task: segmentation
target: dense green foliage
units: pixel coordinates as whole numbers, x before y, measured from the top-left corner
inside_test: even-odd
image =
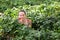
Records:
[[[9,38],[6,36],[10,36],[10,40],[60,40],[60,4],[59,0],[49,0],[51,1],[45,0],[23,0],[25,1],[19,0],[14,0],[16,1],[10,0],[0,0],[0,11],[3,12],[4,15],[0,15],[0,40],[6,40]],[[20,10],[23,9],[26,11],[27,15],[27,17],[32,20],[32,28],[25,28],[27,27],[19,23],[18,22],[18,14],[19,10]]]

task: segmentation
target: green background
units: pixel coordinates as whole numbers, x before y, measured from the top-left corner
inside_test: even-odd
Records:
[[[11,36],[10,37],[10,40],[60,40],[60,0],[0,0],[0,12],[5,15],[0,15],[0,40],[7,40],[7,37],[9,39],[7,36]],[[18,22],[18,13],[20,9],[21,11],[21,9],[25,10],[27,14],[27,17],[32,20],[32,28],[27,28],[23,25],[19,23]]]

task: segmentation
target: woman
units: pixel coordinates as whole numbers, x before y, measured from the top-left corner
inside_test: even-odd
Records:
[[[32,21],[31,20],[27,18],[26,13],[24,10],[20,10],[22,11],[19,11],[18,19],[19,23],[23,24],[28,27],[31,27],[32,25]]]

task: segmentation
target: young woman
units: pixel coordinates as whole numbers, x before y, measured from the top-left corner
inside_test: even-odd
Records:
[[[19,23],[23,24],[28,27],[31,27],[32,25],[32,21],[31,20],[27,18],[26,13],[24,10],[20,10],[22,11],[19,11],[18,19]]]

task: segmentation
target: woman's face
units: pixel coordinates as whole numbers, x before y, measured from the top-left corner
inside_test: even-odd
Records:
[[[19,18],[26,18],[26,14],[23,12],[19,12]]]

